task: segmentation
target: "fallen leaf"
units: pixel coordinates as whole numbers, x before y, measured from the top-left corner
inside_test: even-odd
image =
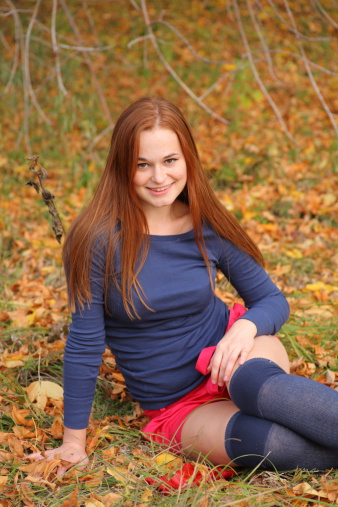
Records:
[[[21,425],[30,427],[34,427],[35,425],[31,412],[27,409],[19,409],[14,403],[12,406],[12,410],[11,414],[14,421],[17,425]]]
[[[0,479],[0,491],[3,490],[5,485],[6,485],[8,478],[8,476],[2,476],[1,474]]]
[[[165,466],[169,469],[172,469],[178,466],[182,466],[182,459],[172,454],[164,452],[155,457],[154,462],[159,466]]]
[[[9,436],[7,441],[9,446],[12,453],[19,457],[23,457],[24,455],[24,449],[21,442],[20,441],[17,437],[13,436]]]
[[[106,470],[108,474],[115,478],[116,481],[125,484],[131,481],[133,482],[134,481],[138,479],[132,474],[131,474],[129,470],[127,468],[121,467],[112,466],[108,466]]]

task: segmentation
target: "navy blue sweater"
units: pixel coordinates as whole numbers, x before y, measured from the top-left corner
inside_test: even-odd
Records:
[[[65,426],[74,429],[82,429],[87,426],[93,399],[98,371],[106,345],[110,348],[125,379],[128,388],[135,400],[139,401],[142,407],[149,410],[162,408],[178,400],[201,383],[204,378],[194,367],[201,350],[206,347],[216,345],[223,336],[227,324],[229,312],[227,307],[214,293],[211,287],[206,266],[195,242],[193,230],[183,234],[166,236],[150,236],[150,249],[145,263],[139,275],[139,280],[145,294],[147,303],[153,311],[148,309],[134,296],[140,319],[131,320],[125,311],[118,290],[112,286],[109,291],[108,301],[110,316],[104,310],[102,274],[104,270],[105,259],[104,248],[94,256],[91,280],[92,300],[89,308],[72,314],[72,322],[65,350],[64,369]],[[257,262],[230,242],[220,238],[209,228],[204,227],[204,236],[213,277],[218,267],[224,274],[243,299],[248,310],[244,318],[254,322],[258,330],[257,335],[277,333],[289,316],[289,306],[284,296]],[[119,265],[117,260],[115,268],[118,273]]]

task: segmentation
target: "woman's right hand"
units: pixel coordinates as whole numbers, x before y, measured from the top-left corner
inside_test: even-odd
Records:
[[[41,452],[37,452],[24,456],[27,458],[35,461],[40,460],[46,458],[48,462],[54,459],[61,459],[70,463],[57,467],[57,475],[60,476],[64,474],[67,470],[78,463],[79,463],[78,468],[82,468],[89,463],[89,460],[86,452],[83,446],[77,443],[70,442],[68,443],[64,443],[59,447],[45,451],[43,456]]]

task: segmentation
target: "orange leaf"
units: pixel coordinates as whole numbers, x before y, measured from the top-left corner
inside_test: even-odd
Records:
[[[34,421],[31,416],[31,412],[27,409],[18,409],[14,403],[12,407],[12,412],[11,414],[14,421],[17,425],[21,425],[30,427],[34,427],[35,425]]]
[[[19,457],[23,457],[24,455],[24,450],[22,445],[20,441],[17,437],[13,436],[9,436],[7,442],[8,440],[8,444],[12,453],[17,455]]]

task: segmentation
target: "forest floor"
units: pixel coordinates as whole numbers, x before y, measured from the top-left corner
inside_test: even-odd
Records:
[[[55,202],[66,231],[93,193],[107,153],[108,138],[101,137],[94,149],[91,143],[97,134],[93,124],[103,130],[107,124],[100,118],[92,87],[80,66],[64,71],[70,88],[73,76],[77,88],[69,98],[60,100],[56,93],[50,93],[49,112],[54,122],[51,128],[35,117],[30,119],[29,146],[23,144],[29,131],[24,126],[24,105],[19,93],[19,79],[0,108],[4,121],[0,142],[1,206],[0,327],[2,335],[0,347],[0,507],[22,506],[75,507],[178,505],[215,506],[286,506],[305,507],[338,504],[338,471],[296,471],[284,473],[240,469],[229,479],[212,473],[207,460],[199,465],[182,457],[174,457],[162,446],[147,442],[140,434],[146,419],[137,403],[131,399],[112,355],[107,351],[103,358],[87,441],[91,464],[82,470],[71,469],[63,476],[56,475],[61,459],[31,463],[25,457],[27,453],[59,445],[62,433],[62,358],[69,321],[66,285],[61,263],[61,247],[52,233],[50,214],[33,187],[24,185],[32,176],[26,156],[37,153],[48,174],[45,185],[55,196]],[[126,103],[138,97],[140,85],[143,94],[161,95],[179,103],[191,120],[204,165],[220,200],[235,215],[263,252],[271,278],[285,292],[291,307],[291,316],[278,335],[289,351],[292,373],[314,379],[338,390],[337,331],[338,307],[338,146],[333,130],[320,106],[308,90],[302,94],[281,92],[281,101],[292,96],[285,108],[289,128],[297,138],[298,147],[287,140],[274,117],[266,112],[266,101],[248,74],[237,77],[237,96],[226,103],[222,112],[234,120],[228,126],[209,116],[181,92],[176,82],[166,76],[160,63],[149,53],[146,67],[126,67],[119,61],[121,73],[117,82],[110,82],[106,96],[114,119]],[[198,2],[191,2],[191,22],[184,33],[198,44],[208,33],[208,24],[200,14]],[[217,295],[229,305],[240,301],[223,276],[217,278]],[[278,67],[279,79],[302,89],[304,76],[296,73],[294,67]],[[191,57],[174,45],[173,55],[167,47],[167,58],[175,60],[175,50],[182,56],[176,70],[184,74]],[[136,20],[121,11],[124,22],[124,38],[134,23],[129,40],[138,36]],[[337,111],[338,103],[334,92],[337,76],[322,83]],[[179,488],[166,488],[163,477],[178,479]],[[199,75],[202,88],[208,85],[205,69],[198,69]],[[208,105],[215,108],[223,90],[218,90],[216,98],[210,97]],[[181,20],[173,8],[172,17],[179,28]],[[215,17],[213,24],[215,35],[222,28]],[[39,99],[47,111],[47,104],[40,89]],[[108,23],[111,18],[102,16],[102,23]],[[102,56],[97,65],[107,64]]]

